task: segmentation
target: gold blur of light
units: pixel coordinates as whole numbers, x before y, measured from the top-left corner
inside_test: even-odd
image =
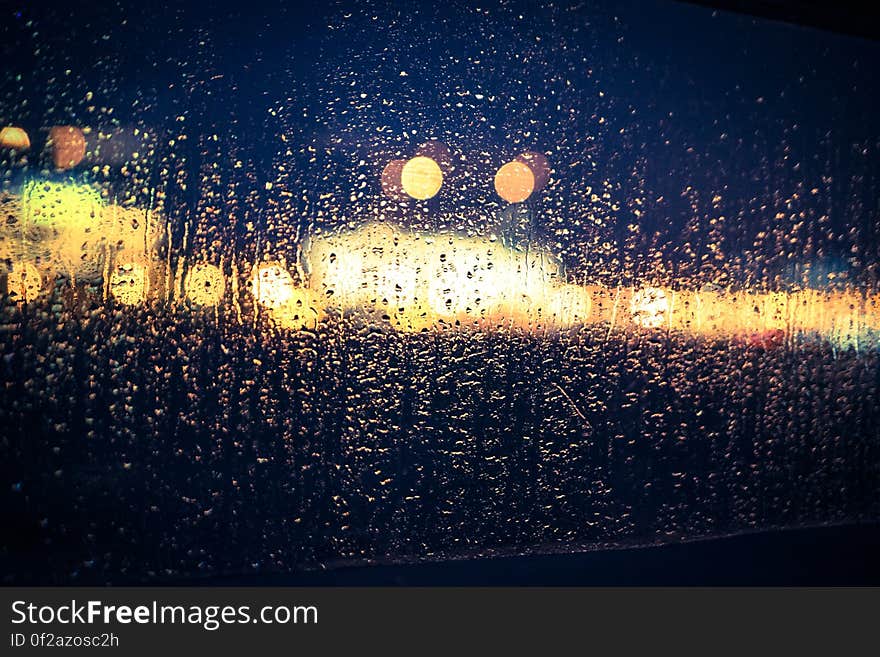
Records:
[[[402,170],[407,161],[399,159],[395,159],[390,161],[383,169],[380,179],[382,189],[385,195],[391,199],[398,200],[404,198],[404,193],[402,185]]]
[[[0,261],[39,263],[41,270],[52,271],[80,282],[98,283],[109,279],[108,255],[123,251],[134,254],[132,261],[145,262],[144,255],[155,252],[165,235],[166,223],[159,212],[105,203],[99,188],[88,185],[32,180],[24,184],[20,195],[0,193],[0,201],[7,220],[0,222]]]
[[[99,191],[88,185],[30,181],[25,185],[22,196],[25,219],[32,224],[56,229],[69,228],[89,229],[95,226],[104,204]]]
[[[270,310],[271,317],[280,328],[291,330],[315,330],[318,324],[326,315],[320,299],[312,290],[302,287],[294,287],[290,297],[281,305],[274,307]]]
[[[553,290],[549,296],[548,315],[555,325],[562,327],[566,327],[584,324],[589,320],[592,309],[592,296],[589,290],[581,286],[570,284],[564,284]]]
[[[18,303],[29,303],[34,301],[43,291],[43,278],[38,268],[32,263],[17,262],[13,264],[11,272],[7,275],[7,292],[12,299]]]
[[[658,328],[666,322],[670,304],[665,291],[654,287],[646,287],[635,292],[631,299],[630,308],[633,321],[638,325],[645,328]]]
[[[0,130],[0,147],[12,149],[19,151],[25,151],[30,149],[30,141],[27,133],[23,128],[12,126],[6,126]]]
[[[561,264],[552,255],[536,247],[528,253],[510,250],[488,237],[473,237],[406,230],[383,223],[371,223],[357,229],[314,239],[310,251],[311,287],[331,306],[343,314],[364,315],[370,321],[378,315],[394,327],[406,331],[421,331],[433,326],[496,323],[530,325],[533,309],[543,305],[559,279]]]
[[[272,261],[255,266],[249,283],[257,303],[267,309],[270,317],[280,328],[292,330],[314,329],[325,315],[323,306],[317,294],[309,289],[296,285],[291,275],[280,262]]]
[[[140,262],[132,261],[123,261],[113,267],[108,282],[108,289],[115,300],[124,305],[133,306],[146,301],[150,285],[149,271],[146,265]]]
[[[512,161],[505,164],[497,171],[494,181],[495,190],[501,198],[510,203],[519,203],[526,200],[532,193],[535,187],[535,178],[531,169],[524,162]]]
[[[79,164],[85,156],[86,150],[86,141],[83,131],[75,126],[67,125],[63,126],[55,126],[50,129],[48,142],[47,146],[51,149],[53,161],[56,168],[61,170],[73,168]]]
[[[188,273],[185,283],[186,298],[194,304],[202,306],[215,306],[219,304],[224,296],[226,286],[224,274],[217,266],[206,263],[198,263]]]
[[[545,187],[549,180],[550,174],[550,167],[549,162],[546,156],[539,152],[527,151],[516,157],[515,160],[526,164],[532,172],[534,177],[534,192],[539,192]]]
[[[416,156],[406,162],[401,171],[401,183],[404,190],[411,197],[420,200],[430,199],[438,193],[443,183],[443,173],[438,164],[431,158],[424,156]]]
[[[255,299],[258,304],[271,310],[283,307],[291,301],[294,297],[296,287],[291,275],[281,263],[275,261],[262,263],[254,267],[249,283]]]

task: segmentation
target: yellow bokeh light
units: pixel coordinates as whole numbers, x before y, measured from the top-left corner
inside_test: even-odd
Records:
[[[20,127],[8,126],[0,129],[0,147],[3,147],[20,151],[27,151],[30,147],[30,142],[29,137],[26,131]]]
[[[89,228],[95,225],[104,207],[104,203],[99,191],[93,187],[86,185],[31,181],[24,186],[22,201],[25,219],[32,224],[52,228]]]
[[[222,299],[225,292],[225,278],[221,270],[216,266],[205,263],[201,263],[194,266],[188,274],[185,282],[186,298],[196,305],[209,306],[218,305]]]
[[[518,203],[527,199],[532,193],[535,187],[535,178],[533,172],[525,163],[518,161],[512,161],[505,164],[497,171],[494,181],[494,185],[498,195],[509,203]]]
[[[403,167],[401,174],[401,183],[405,192],[413,198],[423,200],[431,198],[439,192],[443,182],[443,174],[438,164],[430,158],[425,156],[416,156],[408,161]]]
[[[21,303],[28,303],[33,301],[43,292],[43,278],[37,267],[32,263],[15,262],[12,267],[12,271],[7,275],[7,292],[14,301]]]
[[[259,264],[254,269],[250,282],[255,299],[259,305],[272,309],[279,308],[286,305],[293,299],[296,287],[291,275],[280,263],[274,262]]]
[[[135,305],[145,301],[149,290],[149,271],[145,265],[137,262],[125,262],[114,266],[108,282],[109,291],[116,300],[125,305]]]
[[[270,314],[275,323],[281,328],[292,330],[298,330],[303,329],[314,330],[325,315],[324,309],[317,295],[309,288],[294,287],[285,302],[270,309]]]
[[[0,259],[15,262],[39,262],[41,269],[50,269],[79,281],[97,282],[110,275],[105,269],[109,255],[125,251],[133,256],[124,261],[141,261],[148,253],[155,253],[166,233],[166,224],[158,212],[104,203],[101,191],[94,186],[32,180],[23,185],[21,196],[7,195],[2,202],[13,220],[0,223]]]

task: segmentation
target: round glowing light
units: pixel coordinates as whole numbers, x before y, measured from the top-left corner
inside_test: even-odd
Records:
[[[518,155],[516,160],[522,162],[528,166],[532,172],[535,180],[534,187],[534,191],[537,192],[543,189],[549,180],[550,174],[550,167],[548,159],[542,153],[529,151]]]
[[[585,323],[588,319],[592,310],[592,298],[589,291],[579,286],[570,284],[564,284],[550,293],[549,309],[556,323],[561,326],[571,326]]]
[[[512,161],[502,166],[496,174],[494,182],[495,189],[499,196],[509,203],[518,203],[527,199],[532,193],[535,187],[535,178],[533,172],[524,162]]]
[[[386,196],[393,199],[401,199],[404,195],[402,184],[402,173],[406,160],[395,159],[390,161],[383,170],[380,178],[382,189]]]
[[[86,150],[86,141],[82,130],[77,127],[69,126],[56,126],[50,129],[48,145],[51,149],[54,164],[57,169],[67,169],[72,168],[79,164],[85,156]]]
[[[185,282],[186,298],[196,305],[207,306],[218,305],[222,299],[225,291],[225,278],[219,268],[213,265],[205,263],[201,263],[194,266],[188,274]]]
[[[658,288],[648,287],[636,291],[632,297],[630,306],[633,320],[637,325],[647,328],[658,328],[664,323],[669,307],[669,301],[665,292]]]
[[[3,147],[20,151],[27,151],[30,147],[30,142],[29,137],[26,131],[20,127],[8,126],[0,129],[0,147]]]
[[[43,278],[36,266],[31,263],[14,263],[12,270],[8,275],[7,280],[7,287],[8,293],[14,301],[22,303],[28,303],[33,301],[41,294],[43,287]]]
[[[403,167],[401,174],[401,181],[404,191],[413,198],[423,200],[431,198],[437,194],[443,184],[443,174],[437,163],[431,158],[424,156],[416,156],[408,161]]]
[[[287,304],[293,299],[296,287],[290,273],[278,263],[265,263],[255,267],[250,282],[254,296],[258,304],[271,309],[279,308]]]
[[[149,274],[147,268],[143,264],[135,262],[126,262],[115,266],[110,276],[108,287],[113,297],[119,302],[125,305],[136,305],[146,300],[149,288]]]

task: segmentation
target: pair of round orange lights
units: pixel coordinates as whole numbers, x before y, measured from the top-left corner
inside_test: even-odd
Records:
[[[61,170],[70,169],[78,165],[85,158],[87,146],[86,138],[83,130],[75,126],[66,125],[52,127],[49,132],[49,136],[46,146],[51,152],[55,168]],[[23,128],[15,126],[5,126],[0,131],[0,148],[13,149],[20,152],[28,151],[31,147],[31,142],[28,134]]]
[[[443,183],[444,173],[444,162],[448,168],[448,151],[443,146],[436,146],[429,152],[421,152],[409,160],[393,160],[386,165],[381,175],[382,190],[391,198],[401,198],[404,193],[414,199],[423,200],[431,198],[438,193]],[[494,186],[498,195],[509,203],[519,203],[525,201],[533,193],[541,190],[548,183],[550,170],[548,160],[543,154],[534,152],[525,152],[499,168],[494,179]]]

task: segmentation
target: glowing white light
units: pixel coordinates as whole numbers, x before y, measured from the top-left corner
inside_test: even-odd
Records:
[[[647,328],[658,328],[664,323],[669,307],[669,301],[664,290],[652,287],[648,287],[638,290],[633,295],[630,303],[633,320],[637,325]]]
[[[405,312],[413,308],[417,302],[419,283],[417,268],[404,264],[394,263],[381,267],[376,273],[376,298],[378,303],[389,306],[393,312]]]
[[[592,309],[592,299],[588,290],[576,285],[565,284],[553,290],[549,297],[549,313],[558,326],[571,326],[584,323],[589,319]]]
[[[553,257],[537,248],[527,253],[507,249],[488,238],[482,238],[402,230],[386,224],[372,223],[356,230],[314,239],[309,256],[311,285],[326,301],[344,312],[375,309],[374,304],[379,304],[399,326],[411,330],[421,330],[438,319],[446,320],[474,318],[487,319],[513,318],[525,319],[553,288],[561,267]]]
[[[255,267],[250,282],[254,296],[258,304],[271,309],[279,308],[287,304],[293,299],[295,292],[295,284],[289,272],[278,263],[264,263]]]

